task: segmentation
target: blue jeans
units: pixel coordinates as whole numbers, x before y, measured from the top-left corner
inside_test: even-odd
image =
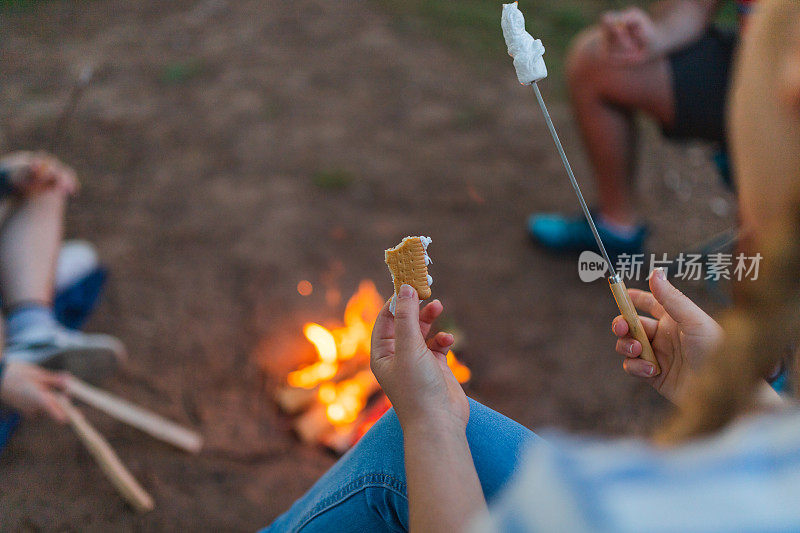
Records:
[[[408,511],[402,430],[394,411],[390,409],[350,451],[346,454],[301,498],[263,532],[327,532],[408,531]],[[467,437],[476,469],[487,501],[491,501],[513,474],[526,447],[539,438],[533,432],[508,418],[470,399],[470,417],[467,428]]]

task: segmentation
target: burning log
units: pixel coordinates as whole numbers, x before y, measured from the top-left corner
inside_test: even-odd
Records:
[[[343,454],[358,442],[375,423],[384,414],[391,408],[391,403],[385,395],[381,395],[372,406],[361,412],[357,421],[345,427],[336,428],[323,437],[322,442],[325,446],[338,454]]]
[[[294,428],[300,438],[305,442],[322,442],[322,437],[332,431],[335,427],[354,423],[370,398],[381,388],[368,368],[359,372],[351,378],[335,383],[328,382],[320,385],[317,395],[317,401],[304,413],[297,418]]]
[[[296,414],[308,408],[316,397],[318,388],[309,389],[297,388],[288,386],[282,387],[277,391],[275,398],[277,403],[281,410],[287,414],[292,415]]]
[[[315,403],[295,421],[293,427],[297,435],[303,443],[317,443],[321,441],[322,436],[328,432],[332,427],[327,417],[325,405]]]
[[[346,305],[343,327],[329,329],[314,323],[307,323],[302,331],[317,353],[317,360],[288,374],[286,382],[276,393],[277,404],[285,413],[296,416],[293,427],[300,440],[306,443],[322,444],[340,455],[352,447],[391,406],[387,397],[380,393],[380,387],[369,368],[369,354],[372,325],[384,303],[373,283],[365,280]],[[447,355],[447,363],[460,383],[470,380],[470,370],[458,361],[452,350]]]

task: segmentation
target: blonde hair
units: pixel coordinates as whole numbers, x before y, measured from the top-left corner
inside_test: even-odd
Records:
[[[781,60],[787,53],[800,23],[800,4],[795,0],[766,0],[758,4],[758,15],[749,28],[737,66],[731,106],[732,141],[734,163],[740,183],[742,211],[751,216],[753,224],[747,252],[763,254],[758,280],[735,282],[735,305],[720,321],[727,335],[723,346],[705,362],[688,391],[681,408],[656,434],[656,441],[663,444],[675,444],[719,430],[740,414],[755,409],[757,388],[762,381],[780,362],[800,330],[800,115],[794,116],[778,97]],[[796,354],[789,366],[792,371],[791,383],[798,387]]]

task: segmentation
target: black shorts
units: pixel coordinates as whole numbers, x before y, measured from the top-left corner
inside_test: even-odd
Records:
[[[736,32],[723,30],[712,26],[701,39],[688,47],[673,53],[668,56],[673,78],[673,87],[675,98],[675,121],[672,128],[665,128],[664,132],[667,137],[675,139],[700,139],[719,142],[724,144],[726,135],[725,118],[725,111],[734,55],[738,39]]]

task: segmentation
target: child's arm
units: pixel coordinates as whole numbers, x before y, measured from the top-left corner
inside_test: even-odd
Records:
[[[411,531],[461,531],[472,517],[487,508],[466,437],[466,428],[469,417],[469,405],[466,395],[446,364],[446,354],[454,340],[451,334],[439,333],[425,342],[432,323],[442,312],[442,304],[436,299],[420,311],[418,294],[408,285],[403,285],[398,294],[394,317],[386,304],[379,315],[373,330],[371,353],[372,370],[394,407],[403,429]]]
[[[717,322],[666,280],[661,269],[656,269],[650,279],[651,293],[634,289],[630,291],[632,300],[639,310],[650,314],[655,318],[641,317],[644,329],[650,340],[662,373],[653,379],[649,371],[652,365],[638,358],[642,349],[640,343],[629,336],[627,322],[619,315],[612,323],[612,331],[618,338],[615,351],[626,357],[622,366],[628,374],[647,380],[660,393],[675,404],[679,404],[690,379],[704,359],[721,345],[724,332]],[[773,408],[783,404],[783,400],[765,380],[759,387],[757,398],[763,408]]]
[[[661,394],[678,405],[690,378],[705,358],[721,344],[724,334],[719,324],[669,282],[662,269],[655,269],[650,278],[651,293],[633,289],[629,291],[634,304],[639,311],[650,314],[653,318],[641,316],[641,320],[662,371],[657,377],[651,377],[652,365],[639,358],[642,348],[639,342],[628,336],[628,325],[620,315],[612,323],[612,331],[618,338],[615,351],[625,356],[623,367],[627,373],[646,380]]]
[[[436,531],[463,531],[474,516],[487,510],[485,501],[464,429],[449,427],[438,420],[431,419],[418,425],[407,424],[403,426],[407,485],[409,501],[409,523],[411,532]]]

